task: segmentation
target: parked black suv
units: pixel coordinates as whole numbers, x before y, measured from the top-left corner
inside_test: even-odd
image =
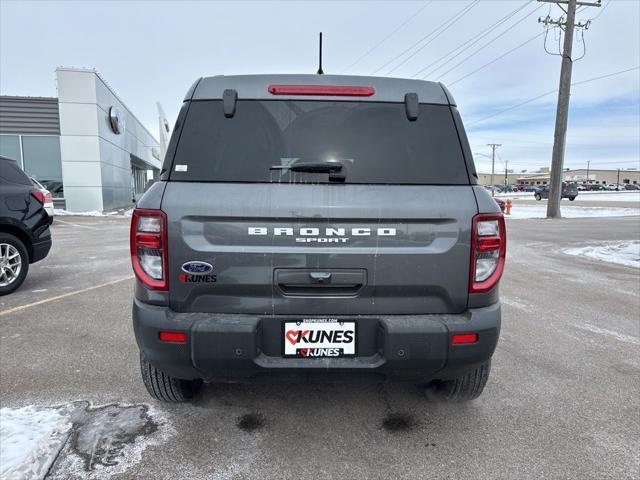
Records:
[[[562,182],[562,191],[561,198],[567,198],[573,202],[578,195],[578,191],[577,184],[573,182]],[[535,191],[534,196],[536,200],[547,199],[549,198],[549,185],[543,185]]]
[[[36,188],[29,178],[20,168],[14,160],[0,156],[0,296],[13,292],[23,283],[29,268],[29,264],[34,263],[46,257],[52,244],[49,226],[53,220],[44,209],[45,198],[40,189]]]
[[[153,397],[166,401],[182,401],[193,395],[201,382],[278,381],[368,379],[376,381],[391,379],[430,383],[452,402],[475,399],[485,387],[502,320],[497,288],[505,262],[506,240],[504,217],[486,189],[477,185],[477,175],[462,121],[449,91],[441,84],[414,80],[328,75],[260,75],[201,78],[187,93],[168,147],[161,177],[139,201],[131,222],[131,255],[136,278],[133,320],[145,386]]]

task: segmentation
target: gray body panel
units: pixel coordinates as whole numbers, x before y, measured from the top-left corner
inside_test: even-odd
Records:
[[[170,307],[176,311],[271,314],[384,314],[459,313],[467,308],[471,219],[477,212],[472,186],[305,185],[285,184],[236,184],[167,182],[161,207],[168,217],[169,253]],[[286,294],[273,280],[277,269],[306,269],[337,274],[339,269],[361,269],[365,271],[365,284],[346,295],[333,295],[330,285],[304,296]],[[215,266],[216,283],[183,284],[178,280],[183,263],[202,260]],[[344,229],[344,235],[326,235],[326,228]],[[292,229],[292,235],[274,234],[275,228]],[[266,234],[250,235],[248,228],[266,229]],[[377,235],[380,228],[384,234],[395,230],[395,235]],[[340,243],[327,243],[335,237]],[[311,240],[323,237],[327,242]]]

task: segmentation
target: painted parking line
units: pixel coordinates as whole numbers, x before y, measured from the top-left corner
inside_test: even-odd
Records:
[[[620,333],[615,331],[599,327],[584,323],[586,324],[573,324],[576,328],[607,337],[611,338],[624,343],[628,343],[634,345],[640,345],[640,339],[634,336]]]
[[[0,312],[0,316],[3,316],[36,306],[63,299],[69,297],[104,287],[110,286],[125,281],[133,279],[134,275],[132,275],[101,284],[70,292],[60,295],[48,298],[27,304],[19,306]]]
[[[56,223],[60,223],[64,225],[67,225],[76,227],[89,229],[94,230],[98,230],[100,229],[92,226],[79,224],[64,221],[57,218],[55,220]]]

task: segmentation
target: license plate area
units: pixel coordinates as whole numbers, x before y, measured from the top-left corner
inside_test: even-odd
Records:
[[[355,357],[357,353],[357,325],[355,321],[343,321],[332,318],[307,318],[298,320],[284,321],[282,331],[282,355],[286,358],[322,358]]]

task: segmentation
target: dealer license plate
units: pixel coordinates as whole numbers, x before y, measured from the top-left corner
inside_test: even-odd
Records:
[[[295,321],[285,321],[283,325],[283,357],[309,358],[328,357],[347,357],[356,355],[356,321],[341,321],[329,318],[315,318]]]

